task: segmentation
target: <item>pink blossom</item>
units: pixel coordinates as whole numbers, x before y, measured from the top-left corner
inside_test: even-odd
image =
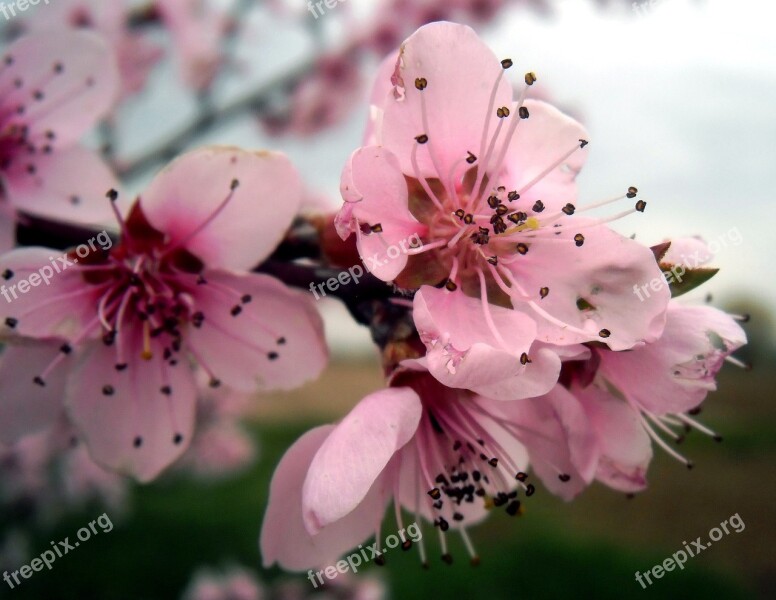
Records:
[[[172,37],[182,77],[186,85],[197,91],[208,90],[224,60],[222,45],[223,37],[227,31],[229,23],[225,10],[219,8],[210,0],[163,0],[155,4]]]
[[[59,417],[52,426],[42,431],[24,436],[14,443],[7,445],[0,444],[0,503],[8,505],[22,503],[28,504],[37,522],[49,522],[59,517],[65,509],[79,509],[91,502],[97,502],[116,513],[124,509],[127,493],[127,481],[118,474],[103,470],[91,460],[83,446],[77,443],[76,433],[65,420],[60,409]]]
[[[600,436],[606,457],[599,468],[597,478],[615,489],[631,492],[641,490],[646,484],[645,472],[652,455],[649,443],[651,439],[673,457],[690,467],[692,463],[668,445],[663,436],[679,443],[683,438],[682,429],[696,429],[719,440],[719,436],[691,417],[709,392],[716,389],[716,376],[725,361],[743,364],[729,355],[746,343],[746,335],[734,317],[712,307],[684,305],[672,300],[668,307],[666,328],[660,339],[625,352],[615,352],[597,347],[588,363],[567,363],[562,378],[586,409]]]
[[[544,481],[556,490],[566,485],[571,496],[593,479],[598,455],[596,440],[582,406],[559,385],[539,401],[501,402],[477,396],[468,391],[446,388],[427,373],[409,365],[395,374],[390,388],[367,395],[338,425],[314,428],[297,441],[280,461],[270,486],[270,498],[260,537],[264,566],[276,563],[292,571],[333,563],[343,553],[378,532],[386,505],[392,500],[396,509],[397,529],[403,529],[400,508],[434,523],[440,531],[442,560],[451,561],[444,532],[455,530],[462,536],[474,562],[478,560],[465,528],[482,520],[492,507],[502,507],[509,516],[520,514],[519,491],[531,497],[535,486],[526,482],[529,454]],[[427,560],[422,538],[419,542],[421,562]]]
[[[272,114],[262,117],[263,124],[270,133],[276,135],[289,133],[304,136],[312,135],[337,124],[350,114],[355,105],[361,90],[361,80],[356,57],[350,52],[346,53],[326,56],[319,60],[312,74],[306,78],[295,88],[281,114]]]
[[[136,28],[131,28],[130,24],[132,5],[126,0],[113,0],[109,2],[102,0],[59,0],[51,3],[42,10],[36,10],[26,22],[28,30],[35,33],[43,33],[68,27],[74,29],[93,31],[101,36],[109,46],[117,61],[120,74],[122,98],[135,94],[143,90],[151,70],[163,56],[162,48],[152,41],[149,35]]]
[[[110,52],[100,37],[86,32],[54,31],[26,36],[13,43],[5,53],[0,71],[0,177],[6,198],[15,209],[53,219],[86,223],[102,223],[112,214],[104,202],[98,202],[106,190],[116,185],[115,176],[95,153],[75,145],[112,107],[118,90],[118,73]]]
[[[266,597],[265,590],[254,574],[245,569],[233,567],[223,573],[219,573],[208,569],[202,569],[197,572],[183,595],[183,600],[262,600]]]
[[[355,151],[342,173],[341,192],[345,202],[336,221],[342,239],[355,234],[362,259],[378,258],[380,266],[372,271],[379,278],[409,289],[445,285],[449,291],[460,290],[468,297],[480,299],[488,336],[507,335],[494,323],[493,306],[511,307],[536,321],[536,340],[560,346],[600,340],[616,351],[656,339],[662,331],[669,294],[666,288],[642,302],[632,293],[633,285],[662,276],[650,249],[611,231],[604,223],[644,209],[641,199],[634,208],[609,218],[595,219],[571,215],[636,194],[635,188],[610,201],[577,208],[575,177],[584,164],[588,135],[581,125],[544,102],[524,99],[535,75],[527,74],[523,93],[515,101],[504,73],[513,61],[499,61],[469,27],[450,23],[433,23],[419,29],[403,43],[393,63],[382,63],[373,93],[367,145]],[[423,244],[391,256],[389,249],[415,236]]]
[[[95,461],[148,482],[184,452],[193,434],[197,391],[189,361],[195,362],[207,373],[213,386],[222,383],[241,392],[259,389],[289,389],[319,375],[327,359],[321,322],[310,299],[269,276],[246,272],[269,255],[284,235],[298,208],[303,190],[298,175],[284,155],[266,152],[253,153],[225,147],[211,147],[185,154],[160,173],[136,202],[126,222],[121,217],[122,240],[108,252],[95,252],[79,262],[71,253],[69,267],[52,276],[49,284],[36,286],[9,302],[0,302],[0,318],[5,328],[4,336],[20,344],[7,359],[9,386],[4,385],[3,409],[11,418],[1,423],[3,437],[13,437],[54,417],[55,399],[63,397],[70,417],[83,435]],[[7,286],[15,286],[50,263],[54,250],[25,247],[0,257],[0,270]],[[58,339],[58,352],[30,351],[25,344],[26,339]],[[24,423],[17,422],[15,414],[23,415]]]

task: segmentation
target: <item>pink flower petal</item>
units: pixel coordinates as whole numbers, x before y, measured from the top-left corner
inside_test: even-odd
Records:
[[[727,356],[746,343],[746,334],[737,322],[724,312],[709,306],[686,306],[673,302],[669,305],[665,330],[659,340],[626,353],[602,352],[600,372],[641,408],[658,415],[684,412],[698,406],[709,392],[716,389],[715,377]]]
[[[0,325],[3,335],[16,334],[38,338],[61,337],[72,340],[82,333],[84,327],[96,319],[95,310],[102,289],[97,286],[87,286],[79,272],[70,264],[75,259],[65,257],[61,251],[43,248],[21,248],[0,256],[0,275],[3,279],[0,283]]]
[[[376,482],[358,507],[345,517],[321,530],[317,535],[310,536],[302,519],[302,487],[314,457],[333,430],[335,426],[321,426],[306,433],[283,456],[273,476],[270,488],[268,507],[264,517],[260,540],[263,564],[266,568],[277,562],[284,569],[297,571],[334,564],[339,556],[355,547],[373,534],[383,517],[386,501],[380,481]]]
[[[51,371],[43,387],[33,383],[33,379],[41,374],[59,355],[62,344],[55,342],[35,342],[27,340],[23,344],[6,346],[0,359],[0,388],[2,392],[0,399],[0,442],[7,444],[16,443],[22,436],[42,430],[54,424],[63,414],[62,400],[68,363],[72,363],[72,358],[64,357],[61,363]]]
[[[512,138],[506,155],[505,170],[509,189],[520,190],[555,163],[568,151],[580,145],[580,139],[589,139],[588,134],[582,125],[556,108],[542,101],[528,99],[523,104],[529,112],[529,118],[522,120]],[[577,192],[575,179],[587,160],[587,151],[580,148],[521,195],[523,206],[532,206],[535,201],[541,199],[548,211],[559,211],[567,202],[576,202]]]
[[[193,437],[197,391],[193,375],[188,365],[182,362],[173,367],[163,359],[162,343],[152,340],[153,359],[141,360],[143,344],[141,331],[127,331],[125,333],[130,360],[126,369],[120,371],[116,369],[116,351],[97,340],[86,349],[78,367],[70,375],[66,398],[66,404],[70,418],[82,434],[93,459],[104,467],[130,475],[142,482],[151,481],[184,453]]]
[[[16,41],[5,53],[6,62],[10,60],[12,64],[3,69],[0,79],[4,89],[13,86],[12,91],[1,98],[2,112],[10,111],[17,114],[12,121],[29,127],[28,140],[41,149],[46,145],[56,149],[65,147],[77,141],[109,111],[115,102],[119,86],[119,73],[113,54],[102,38],[92,33],[81,31],[54,30],[26,36]]]
[[[8,196],[18,209],[24,212],[59,221],[116,226],[114,214],[106,197],[108,190],[120,188],[118,180],[102,159],[94,152],[81,147],[72,147],[49,154],[31,156],[28,161],[14,163],[7,173],[5,180]],[[28,165],[35,165],[34,173],[28,172]],[[126,202],[122,195],[120,202]]]
[[[612,488],[627,493],[642,491],[646,486],[646,471],[652,457],[652,448],[650,439],[640,422],[637,412],[625,402],[592,385],[582,389],[574,389],[573,393],[582,404],[598,436],[601,454],[596,474],[597,479]]]
[[[381,147],[365,147],[354,151],[342,174],[340,189],[345,203],[335,221],[339,235],[345,240],[353,231],[357,236],[357,243],[360,255],[364,259],[366,267],[377,277],[390,282],[403,270],[407,263],[409,249],[420,244],[420,235],[426,232],[426,227],[417,221],[409,211],[407,185],[394,154]]]
[[[314,533],[339,520],[352,511],[361,503],[392,457],[411,439],[417,428],[422,410],[420,399],[414,391],[408,388],[391,388],[373,393],[367,396],[336,426],[313,458],[303,489],[303,520],[308,531]]]
[[[536,474],[550,491],[566,500],[570,500],[580,493],[594,478],[598,462],[599,452],[597,436],[586,414],[578,400],[562,386],[557,385],[551,392],[542,397],[511,402],[490,403],[491,411],[499,411],[519,428],[518,437],[527,449]],[[562,481],[560,476],[570,476],[569,481]]]
[[[167,235],[172,244],[181,244],[211,268],[227,268],[246,270],[256,266],[272,252],[283,238],[300,206],[304,188],[298,174],[285,155],[269,152],[249,152],[229,147],[205,147],[179,157],[155,178],[140,199],[142,209],[152,226]],[[238,187],[232,191],[231,187],[236,180]]]
[[[197,359],[212,375],[230,387],[243,391],[290,389],[310,380],[317,378],[327,363],[328,357],[321,320],[308,293],[289,289],[283,284],[270,276],[258,274],[236,274],[216,270],[204,272],[204,278],[207,283],[192,289],[197,311],[204,317],[201,327],[189,327],[186,339]]]
[[[488,325],[481,301],[466,296],[460,291],[454,292],[425,286],[415,295],[413,314],[416,326],[427,348],[426,363],[432,375],[447,386],[472,390],[476,393],[496,399],[512,400],[545,394],[556,384],[560,369],[560,359],[547,349],[534,353],[531,348],[536,334],[536,325],[530,317],[517,311],[495,306],[487,306],[496,331]]]
[[[650,249],[620,235],[604,226],[585,227],[587,220],[571,217],[564,222],[564,231],[549,240],[532,243],[527,254],[508,266],[526,293],[534,295],[540,308],[564,323],[589,333],[579,333],[536,316],[539,340],[560,345],[590,341],[603,341],[614,350],[628,349],[642,341],[653,341],[662,334],[670,292],[665,284],[659,291],[641,299],[635,292],[641,284],[647,284],[654,279],[663,280],[663,276]],[[584,236],[584,244],[578,248],[573,239],[576,233],[575,222]],[[521,300],[512,302],[518,310],[530,311]],[[538,291],[544,287],[550,288],[546,298],[538,299]],[[608,338],[600,335],[603,329],[609,332]]]
[[[512,90],[506,78],[502,78],[497,90],[493,112],[487,114],[491,94],[502,67],[494,54],[468,26],[445,22],[437,22],[421,27],[402,44],[394,76],[398,86],[403,89],[403,96],[398,99],[392,90],[385,98],[382,134],[382,143],[398,156],[403,173],[412,175],[414,171],[411,161],[412,148],[417,145],[415,137],[423,134],[428,135],[430,142],[418,148],[417,157],[421,173],[428,177],[447,177],[453,165],[466,158],[468,152],[479,153],[486,118],[492,135],[499,120],[495,113],[495,107],[511,106]],[[427,88],[421,92],[414,87],[416,78],[424,78],[428,83]],[[421,93],[425,101],[428,127],[423,127]],[[430,150],[437,155],[438,172],[429,155]]]

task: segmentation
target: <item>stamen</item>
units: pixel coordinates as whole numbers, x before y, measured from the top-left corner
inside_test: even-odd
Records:
[[[559,166],[578,150],[582,148],[586,145],[586,142],[582,143],[581,141],[575,144],[572,148],[521,188],[518,193],[522,194],[550,173]]]
[[[190,233],[181,240],[169,246],[162,254],[160,258],[164,257],[187,244],[198,235],[218,217],[234,198],[235,191],[239,186],[239,180],[233,179],[230,185],[230,191],[223,201],[219,205],[205,220]]]
[[[432,201],[439,211],[445,212],[445,210],[442,204],[431,189],[425,178],[420,171],[417,160],[417,151],[418,145],[414,144],[411,153],[411,163],[415,177],[420,183],[427,196]]]

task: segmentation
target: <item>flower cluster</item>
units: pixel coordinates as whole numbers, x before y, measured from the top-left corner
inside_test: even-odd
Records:
[[[699,239],[674,239],[649,247],[616,232],[608,224],[647,209],[637,187],[626,184],[608,200],[580,203],[576,180],[588,153],[589,135],[583,126],[531,92],[539,77],[529,70],[512,85],[513,59],[498,59],[468,26],[438,20],[417,30],[379,65],[362,142],[341,170],[341,207],[335,215],[309,215],[315,198],[285,154],[212,145],[177,155],[136,197],[124,193],[110,159],[80,145],[83,136],[114,115],[118,100],[141,90],[159,52],[138,27],[146,21],[164,22],[177,49],[182,76],[204,101],[226,59],[220,42],[234,23],[206,2],[158,2],[139,10],[133,3],[66,0],[33,18],[0,60],[0,343],[0,469],[4,473],[0,499],[9,506],[33,496],[54,497],[41,473],[62,458],[63,486],[76,501],[95,497],[118,504],[126,492],[120,474],[150,483],[171,466],[209,478],[238,470],[257,455],[256,443],[239,424],[258,392],[293,389],[318,377],[329,359],[321,319],[309,293],[355,251],[367,267],[362,282],[327,287],[372,334],[382,354],[386,387],[369,394],[336,424],[314,427],[287,450],[272,479],[260,542],[264,563],[298,571],[329,564],[379,531],[389,504],[402,531],[406,512],[438,529],[441,560],[452,562],[447,535],[460,535],[474,565],[480,560],[467,529],[497,510],[517,517],[540,483],[553,494],[570,501],[596,480],[628,495],[645,489],[654,443],[690,468],[693,464],[670,445],[692,429],[722,439],[694,418],[725,362],[743,364],[731,355],[747,342],[739,317],[677,297],[710,278],[717,270],[683,260]],[[348,113],[360,84],[357,57],[347,52],[320,57],[311,77],[295,87],[290,120],[263,115],[264,124],[306,135],[335,123]],[[412,8],[411,21],[425,22],[452,9],[486,21],[505,1],[397,2],[388,6]],[[252,576],[238,572],[226,577],[204,576],[191,585],[191,598],[256,597],[261,593]],[[39,223],[76,244],[15,245],[15,227]],[[357,41],[373,50],[398,39],[401,24],[396,19]],[[110,221],[113,228],[99,249],[75,239]],[[245,102],[251,112],[270,101],[256,96]],[[429,551],[418,536],[420,562],[428,564]],[[607,214],[594,211],[617,204],[625,207]]]
[[[581,125],[544,102],[525,98],[538,77],[530,71],[516,99],[504,74],[514,61],[497,59],[468,26],[436,22],[421,28],[382,64],[374,89],[364,146],[354,151],[342,174],[341,190],[344,203],[334,222],[343,240],[353,235],[361,258],[380,257],[373,274],[413,298],[396,302],[409,308],[415,332],[385,346],[388,388],[366,396],[340,423],[310,430],[286,453],[274,476],[261,541],[265,563],[297,570],[328,563],[378,531],[386,506],[392,502],[400,528],[403,509],[432,523],[439,530],[442,560],[450,562],[445,533],[458,532],[475,563],[480,560],[466,530],[497,507],[514,516],[522,513],[524,500],[535,492],[528,467],[551,493],[571,500],[594,480],[628,493],[644,490],[653,441],[690,466],[662,437],[678,438],[677,428],[694,428],[715,435],[691,417],[714,384],[724,360],[747,340],[735,318],[711,307],[680,304],[667,285],[645,299],[632,294],[633,285],[659,278],[672,262],[671,242],[650,249],[611,230],[606,223],[646,209],[634,186],[609,201],[579,205],[575,177],[584,164],[588,135]],[[583,213],[616,202],[632,202],[632,209],[594,219]],[[410,236],[419,236],[423,245],[393,258],[385,250]],[[426,562],[426,549],[420,545],[420,561]]]

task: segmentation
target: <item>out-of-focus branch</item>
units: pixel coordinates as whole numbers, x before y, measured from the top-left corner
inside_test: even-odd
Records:
[[[287,71],[252,91],[222,106],[211,105],[205,106],[193,120],[155,146],[150,148],[137,158],[124,162],[119,160],[113,165],[116,172],[121,178],[131,178],[171,160],[183,151],[194,139],[210,130],[214,125],[222,126],[232,120],[248,112],[259,112],[270,100],[274,94],[291,89],[296,83],[313,69],[315,61],[310,59],[293,69]]]

